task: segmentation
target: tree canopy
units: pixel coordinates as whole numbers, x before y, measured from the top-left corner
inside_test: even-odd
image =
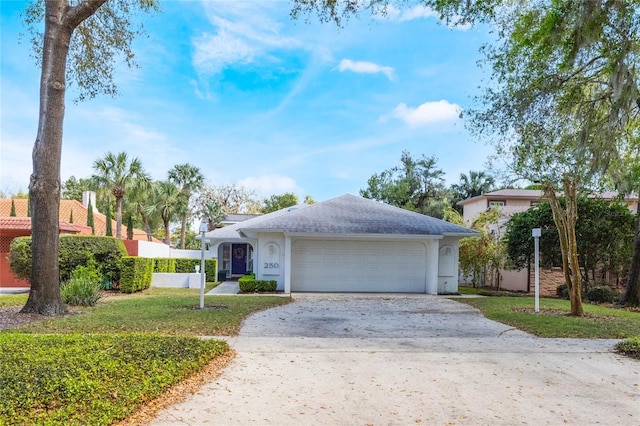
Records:
[[[436,166],[437,158],[424,156],[415,160],[408,151],[403,151],[400,165],[372,175],[369,179],[367,189],[360,189],[360,194],[364,197],[389,204],[398,207],[442,219],[447,208],[448,210],[447,192],[444,182],[444,172]]]

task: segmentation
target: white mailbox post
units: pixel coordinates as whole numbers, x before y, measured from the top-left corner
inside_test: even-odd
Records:
[[[208,230],[208,220],[203,218],[200,224],[199,230],[201,235],[201,253],[200,276],[201,281],[200,286],[200,309],[204,309],[204,299],[205,277],[206,273],[205,272],[205,234]]]
[[[532,228],[532,235],[534,239],[534,245],[535,281],[535,313],[539,312],[539,239],[541,236],[541,228]]]

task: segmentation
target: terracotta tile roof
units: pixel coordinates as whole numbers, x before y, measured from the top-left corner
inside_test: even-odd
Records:
[[[0,217],[0,231],[24,231],[30,233],[31,229],[31,218],[13,217]],[[60,221],[59,226],[60,232],[69,233],[81,233],[82,229],[80,227],[70,224],[66,222]]]
[[[82,203],[76,200],[60,200],[59,218],[61,222],[69,223],[73,213],[73,224],[78,233],[91,234],[90,227],[86,226],[87,222],[88,210],[84,207]],[[106,235],[106,215],[94,210],[94,223],[95,235]],[[15,198],[13,200],[16,211],[16,218],[27,218],[28,204],[28,200]],[[0,199],[0,218],[5,218],[10,217],[12,199]],[[146,232],[138,229],[134,229],[133,240],[147,240]],[[127,228],[123,223],[122,228],[122,236],[126,239],[127,232]],[[115,218],[112,218],[112,229],[115,236],[116,222]],[[153,238],[154,242],[161,242],[160,240]],[[30,224],[28,229],[30,231]]]

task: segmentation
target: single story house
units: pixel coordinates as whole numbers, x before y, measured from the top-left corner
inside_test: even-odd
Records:
[[[346,194],[329,200],[310,205],[300,205],[253,218],[205,233],[205,238],[218,261],[218,268],[231,277],[238,277],[252,271],[258,279],[277,280],[279,290],[286,292],[400,292],[436,294],[457,292],[458,286],[459,239],[478,235],[476,231],[444,221],[353,195]]]

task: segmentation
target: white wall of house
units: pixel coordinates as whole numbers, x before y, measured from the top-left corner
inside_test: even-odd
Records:
[[[442,294],[449,293],[454,293],[458,291],[459,263],[459,239],[454,237],[446,237],[439,241],[438,274],[438,293]]]
[[[169,245],[146,241],[138,241],[138,256],[146,258],[201,258],[201,250],[192,250],[172,249]],[[205,250],[205,258],[211,257],[209,252]]]
[[[464,205],[463,210],[463,216],[464,222],[469,226],[473,220],[482,212],[486,211],[487,207],[487,201],[485,198],[481,198],[470,202]]]
[[[257,279],[266,280],[277,280],[277,290],[284,290],[285,270],[285,236],[281,233],[258,233],[258,248],[254,255],[254,270]]]

